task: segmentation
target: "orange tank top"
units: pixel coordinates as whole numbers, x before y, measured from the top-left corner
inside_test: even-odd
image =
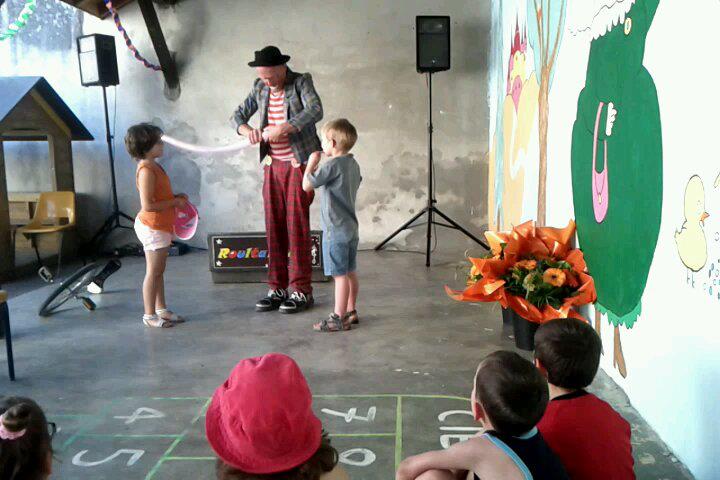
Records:
[[[154,202],[166,201],[174,199],[174,195],[172,189],[169,177],[161,166],[156,163],[143,162],[139,164],[136,173],[136,184],[139,190],[139,173],[145,167],[154,173],[154,192],[152,200]],[[173,228],[175,213],[174,207],[170,207],[161,211],[153,212],[142,210],[138,213],[138,219],[145,225],[155,230],[159,230],[173,233]]]

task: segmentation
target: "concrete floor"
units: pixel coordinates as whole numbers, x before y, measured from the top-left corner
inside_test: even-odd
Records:
[[[462,413],[441,415],[445,412],[469,410],[467,400],[476,366],[484,355],[498,349],[515,348],[509,331],[502,331],[498,306],[463,304],[448,300],[441,286],[456,282],[458,253],[436,253],[433,268],[426,270],[422,256],[409,254],[361,252],[359,259],[362,325],[350,332],[329,335],[312,333],[311,324],[330,310],[332,283],[316,284],[317,309],[297,316],[254,313],[254,300],[265,291],[261,285],[214,285],[209,277],[207,256],[201,252],[169,259],[167,289],[171,307],[188,317],[188,323],[169,330],[153,330],[142,327],[140,286],[144,267],[143,258],[123,258],[123,268],[108,280],[106,293],[94,297],[99,309],[90,313],[75,302],[49,319],[40,319],[35,312],[51,287],[33,290],[34,280],[7,286],[13,295],[10,302],[18,381],[12,384],[0,369],[0,393],[34,397],[61,429],[53,442],[57,450],[54,479],[213,479],[213,456],[204,439],[203,414],[208,398],[240,358],[276,351],[292,355],[303,369],[316,396],[315,406],[353,479],[389,479],[399,458],[440,446],[442,441],[456,441],[455,435],[467,433],[452,427],[473,427],[472,418]],[[627,401],[625,395],[601,372],[592,389],[611,403],[631,422],[638,479],[681,479],[692,478]],[[358,416],[348,421],[340,417],[356,407]]]

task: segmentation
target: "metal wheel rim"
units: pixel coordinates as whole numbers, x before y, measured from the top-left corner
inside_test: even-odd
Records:
[[[87,272],[71,284],[64,288],[64,290],[60,293],[47,305],[46,309],[48,312],[52,312],[64,304],[69,300],[75,296],[78,291],[89,283],[93,277],[97,274],[98,270],[102,268],[102,265],[99,266]]]

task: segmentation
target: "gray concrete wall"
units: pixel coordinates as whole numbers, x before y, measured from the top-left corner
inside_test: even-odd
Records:
[[[441,208],[479,234],[486,221],[486,170],[487,134],[486,67],[490,14],[487,0],[457,0],[441,2],[426,0],[364,1],[272,0],[185,0],[171,8],[157,8],[171,50],[176,51],[181,73],[181,96],[174,101],[165,97],[162,76],[145,68],[131,57],[118,34],[117,44],[121,84],[111,95],[111,122],[116,128],[117,170],[121,208],[134,216],[140,206],[134,186],[134,164],[125,152],[122,140],[127,126],[140,121],[154,121],[169,134],[186,141],[212,145],[227,144],[237,139],[229,121],[233,109],[247,95],[255,76],[247,64],[256,49],[273,43],[292,56],[291,69],[311,72],[325,108],[325,120],[343,115],[355,124],[361,137],[354,151],[365,175],[358,202],[362,242],[368,244],[382,239],[422,207],[426,186],[426,115],[427,95],[424,77],[416,73],[414,19],[417,14],[449,14],[452,18],[452,70],[434,75],[435,149],[438,197]],[[101,222],[110,206],[108,161],[105,147],[101,89],[80,87],[74,39],[78,34],[97,33],[117,34],[113,23],[85,15],[56,0],[43,1],[26,29],[15,39],[0,43],[0,75],[44,75],[97,138],[95,142],[74,144],[76,188],[81,195],[80,210],[81,233],[87,237]],[[232,156],[198,156],[167,148],[165,163],[177,191],[185,191],[200,208],[202,222],[196,245],[203,245],[205,232],[260,230],[264,228],[260,190],[262,179],[256,151],[249,149]],[[42,149],[7,145],[9,185],[13,191],[36,189],[44,180],[33,173],[46,164]],[[136,46],[151,59],[155,59],[137,4],[121,9],[121,17]],[[0,25],[7,25],[19,10],[22,0],[8,0],[0,10]],[[418,232],[401,242],[415,245],[423,236]],[[313,224],[320,221],[314,205]]]

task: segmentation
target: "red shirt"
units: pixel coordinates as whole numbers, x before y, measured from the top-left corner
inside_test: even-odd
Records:
[[[271,92],[269,100],[268,111],[268,125],[271,126],[281,125],[286,123],[287,119],[285,103],[285,92],[275,93]],[[289,137],[286,136],[275,142],[270,142],[270,149],[269,153],[272,159],[283,161],[290,161],[294,159],[294,155],[291,146]]]
[[[630,424],[607,403],[596,396],[581,390],[558,397],[549,402],[545,413],[538,426],[545,441],[560,459],[572,480],[634,480],[635,476],[633,468],[634,462],[632,455]]]

